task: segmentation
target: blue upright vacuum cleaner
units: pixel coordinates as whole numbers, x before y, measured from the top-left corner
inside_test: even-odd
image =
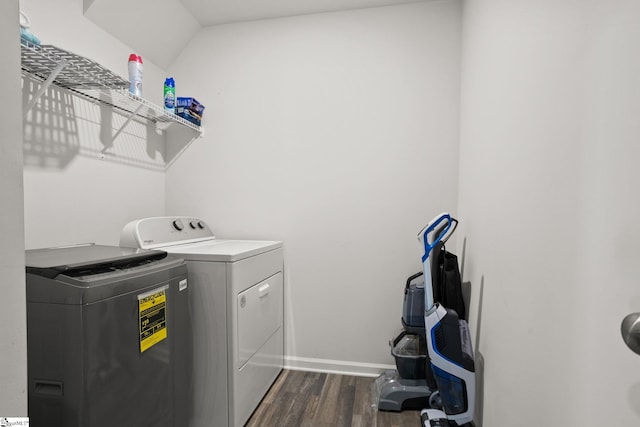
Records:
[[[435,218],[417,234],[419,242],[424,251],[422,257],[425,282],[425,329],[428,353],[430,362],[442,403],[442,410],[434,409],[422,409],[421,414],[421,426],[426,427],[465,426],[473,424],[475,397],[475,372],[473,354],[469,330],[465,321],[459,321],[458,314],[453,310],[442,307],[438,302],[434,301],[431,277],[430,253],[449,231],[453,218],[447,213],[442,213]]]

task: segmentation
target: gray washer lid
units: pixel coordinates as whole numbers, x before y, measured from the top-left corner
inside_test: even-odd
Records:
[[[158,250],[150,250],[102,245],[87,244],[74,246],[26,250],[26,272],[48,278],[54,278],[61,274],[73,277],[104,273],[120,269],[132,267],[165,258],[168,253]]]

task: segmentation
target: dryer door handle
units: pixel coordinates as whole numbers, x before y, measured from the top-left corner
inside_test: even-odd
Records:
[[[268,295],[270,290],[270,285],[267,283],[266,283],[258,288],[259,297],[262,298]]]

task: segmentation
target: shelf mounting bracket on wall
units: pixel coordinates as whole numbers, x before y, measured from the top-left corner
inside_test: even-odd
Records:
[[[143,104],[141,104],[131,113],[130,113],[125,122],[116,132],[113,136],[113,140],[115,140],[118,136],[131,121],[135,116],[139,113],[143,106]]]
[[[171,159],[167,161],[165,168],[165,170],[168,170],[174,163],[183,153],[192,143],[198,139],[203,137],[202,133],[200,134],[195,136],[188,141]]]
[[[27,117],[26,116],[33,107],[37,102],[40,97],[46,92],[49,87],[67,64],[67,61],[63,60],[56,65],[47,78],[42,84],[37,92],[32,98],[26,106],[23,112],[23,116]]]

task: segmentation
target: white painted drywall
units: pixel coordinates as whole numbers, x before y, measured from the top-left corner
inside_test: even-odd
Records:
[[[44,247],[91,242],[118,245],[120,231],[124,224],[135,218],[162,215],[164,211],[164,141],[154,126],[132,123],[112,142],[112,137],[126,119],[107,108],[92,104],[61,90],[51,89],[26,117],[24,126],[25,148],[24,158],[25,214],[25,236],[27,248]],[[21,0],[21,6],[31,19],[33,32],[40,38],[43,44],[51,44],[89,58],[127,79],[127,60],[132,50],[83,16],[83,0]],[[144,97],[157,104],[161,103],[165,72],[146,59],[144,65],[143,89]],[[25,101],[33,91],[28,85],[23,92]],[[100,151],[110,145],[104,160],[100,159]]]
[[[18,0],[10,0],[2,3],[0,7],[0,40],[3,47],[3,57],[0,63],[0,77],[3,84],[3,97],[7,106],[0,117],[0,128],[2,132],[2,141],[0,147],[0,241],[0,287],[2,294],[2,308],[0,312],[0,336],[2,340],[0,347],[0,417],[13,416],[27,416],[26,315],[24,269],[24,239],[22,160],[22,135],[20,103],[20,76],[19,72],[20,56],[19,49]]]
[[[479,349],[484,356],[484,425],[493,427],[638,425],[640,421],[640,358],[625,347],[620,335],[620,322],[627,313],[640,310],[639,262],[640,206],[636,188],[640,180],[640,119],[640,58],[638,54],[640,2],[621,0],[515,2],[486,0],[464,3],[459,214],[463,220],[457,245],[465,250],[464,279],[471,281],[474,290],[471,319],[481,310]]]
[[[112,35],[161,67],[166,68],[201,27],[194,16],[177,0],[83,0],[85,16]]]
[[[167,213],[202,216],[221,238],[280,239],[285,241],[286,275],[286,352],[290,366],[375,372],[380,364],[393,364],[387,343],[399,329],[404,280],[420,268],[416,232],[441,210],[457,211],[460,2],[443,1],[234,24],[202,29],[174,64],[177,96],[194,96],[207,106],[204,115],[205,137],[193,144],[167,172]]]
[[[348,367],[391,362],[385,343],[399,322],[402,279],[418,268],[414,235],[427,219],[444,208],[457,209],[459,5],[452,1],[231,25],[203,30],[174,65],[179,95],[194,95],[206,104],[206,137],[189,148],[167,175],[167,212],[201,215],[224,237],[285,239],[287,251],[287,354],[292,365]],[[636,289],[639,203],[635,194],[639,133],[635,112],[639,111],[638,2],[627,0],[509,2],[494,0],[465,2],[461,126],[458,252],[464,251],[464,278],[473,284],[472,325],[485,360],[484,425],[492,427],[554,425],[636,425],[640,417],[640,383],[637,377],[639,358],[627,350],[619,336],[619,324],[625,314],[640,310],[640,295]],[[26,168],[26,241],[34,246],[93,240],[116,243],[118,229],[127,219],[163,212],[163,184],[158,188],[156,171],[77,156],[63,169]],[[125,76],[127,48],[81,17],[81,0],[22,0],[41,39],[95,58]],[[20,254],[20,179],[3,164],[15,165],[18,116],[3,115],[2,132],[12,132],[3,144],[2,171],[14,175],[0,183],[5,214],[13,241],[3,237],[0,249],[7,260]],[[6,340],[18,333],[15,347],[3,347],[2,360],[24,360],[19,324],[3,318],[1,336]],[[25,393],[1,388],[0,402],[18,415],[25,414]],[[145,92],[158,102],[163,73],[151,65],[145,75]],[[23,385],[25,364],[3,362],[3,380]],[[100,148],[97,124],[82,124],[82,140]],[[19,284],[22,279],[22,260],[16,259],[2,276]],[[21,308],[12,308],[1,315],[20,320]],[[9,20],[2,28],[2,41],[12,37]],[[12,17],[13,2],[2,6]],[[100,114],[85,106],[89,118]],[[22,294],[8,297],[18,305]],[[481,323],[473,321],[482,309]]]

